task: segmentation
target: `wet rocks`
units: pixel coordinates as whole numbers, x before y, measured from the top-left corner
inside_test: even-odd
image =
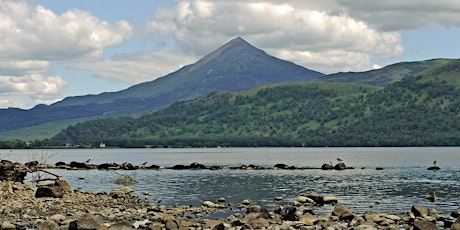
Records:
[[[427,168],[427,170],[434,171],[442,170],[441,169],[441,168],[437,166],[431,166]]]

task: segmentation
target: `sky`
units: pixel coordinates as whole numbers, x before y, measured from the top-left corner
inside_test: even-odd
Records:
[[[118,91],[139,83],[150,81],[174,71],[185,65],[191,64],[236,37],[240,37],[271,55],[326,74],[350,71],[365,71],[404,61],[418,61],[436,58],[460,58],[460,0],[414,0],[410,1],[392,0],[379,1],[359,0],[186,0],[68,0],[64,1],[48,0],[0,0],[0,108],[12,107],[29,109],[38,104],[51,104],[66,97]]]

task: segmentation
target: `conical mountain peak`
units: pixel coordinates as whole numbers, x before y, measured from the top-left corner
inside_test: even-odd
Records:
[[[238,37],[231,40],[227,43],[223,45],[219,48],[207,55],[194,64],[206,63],[213,60],[218,59],[225,59],[227,58],[245,55],[265,55],[265,52],[255,47],[242,38]]]

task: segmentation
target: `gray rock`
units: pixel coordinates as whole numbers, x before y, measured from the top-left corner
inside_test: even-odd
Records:
[[[81,216],[74,221],[69,224],[69,230],[91,230],[98,229],[104,226],[104,222],[99,218],[91,214],[87,213]]]
[[[130,222],[126,221],[121,221],[119,222],[118,222],[114,224],[113,224],[108,228],[111,230],[129,230],[134,229],[134,227]]]
[[[438,229],[436,225],[432,222],[430,222],[426,220],[421,218],[416,218],[414,222],[414,230],[436,230]]]
[[[416,217],[421,217],[425,218],[429,213],[429,209],[427,207],[415,204],[414,204],[411,209],[411,211],[415,216]]]
[[[54,186],[43,186],[37,188],[35,195],[36,198],[47,197],[58,198],[62,198],[63,196],[63,192],[61,188]]]
[[[60,228],[58,224],[52,220],[47,220],[41,225],[40,230],[60,230]]]
[[[456,220],[452,225],[450,229],[453,230],[460,230],[460,218],[457,218]]]
[[[340,204],[336,206],[335,206],[332,212],[333,217],[334,216],[337,216],[339,219],[340,220],[346,221],[350,221],[354,218],[354,214],[348,209],[344,206],[345,205]]]

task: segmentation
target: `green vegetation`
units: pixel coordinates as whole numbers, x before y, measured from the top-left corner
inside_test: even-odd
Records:
[[[287,83],[262,87],[241,93],[223,92],[215,92],[203,98],[177,103],[163,110],[137,118],[114,118],[89,121],[68,127],[52,138],[34,143],[42,146],[71,144],[75,145],[96,146],[102,142],[109,146],[128,147],[137,147],[152,146],[156,147],[247,146],[445,146],[460,145],[460,89],[455,77],[451,77],[446,80],[441,77],[431,77],[421,74],[413,77],[409,77],[385,87],[368,86],[349,83],[312,82],[308,83]]]

